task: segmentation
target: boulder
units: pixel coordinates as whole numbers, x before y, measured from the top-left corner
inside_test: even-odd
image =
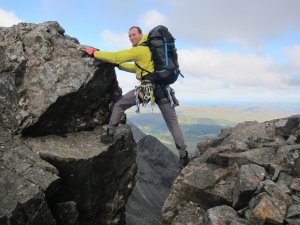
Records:
[[[232,208],[226,205],[220,205],[222,206],[218,206],[208,209],[210,210],[207,210],[205,218],[205,224],[210,225],[225,225],[230,223],[235,220],[238,216],[237,212]]]
[[[135,158],[135,144],[130,129],[127,125],[122,125],[116,129],[116,135],[112,144],[108,145],[100,143],[100,135],[104,132],[103,128],[97,128],[92,131],[83,131],[67,134],[63,137],[55,135],[50,135],[25,139],[28,146],[43,159],[53,165],[58,169],[61,180],[60,187],[48,202],[54,206],[57,212],[56,204],[65,202],[74,201],[79,214],[79,224],[95,224],[100,221],[103,224],[123,223],[125,218],[125,205],[134,185],[136,169]]]
[[[10,133],[6,131],[0,126],[0,210],[0,224],[6,225],[11,224],[31,224],[35,225],[44,224],[55,225],[56,222],[47,203],[47,199],[54,194],[58,186],[60,180],[58,170],[50,164],[42,160],[26,145],[21,141],[12,137]]]
[[[300,224],[300,203],[292,205],[288,208],[286,217],[285,221],[287,221],[289,225],[290,224],[293,225]]]
[[[106,124],[109,119],[112,106],[121,94],[114,69],[114,65],[97,60],[83,52],[83,48],[76,39],[66,35],[64,30],[55,20],[41,24],[21,23],[8,28],[0,26],[0,113],[0,224],[54,224],[62,225],[71,224],[89,225],[100,224],[125,224],[125,205],[135,183],[136,166],[135,159],[135,145],[130,128],[126,125],[121,125],[117,128],[113,143],[106,145],[100,143],[100,136],[106,129]]]
[[[239,209],[243,208],[247,206],[250,200],[253,193],[254,193],[258,186],[260,182],[264,179],[266,172],[264,168],[255,164],[251,164],[247,165],[243,165],[241,166],[239,175],[237,177],[233,194],[233,205],[235,209]]]
[[[20,133],[30,136],[44,135],[54,133],[63,133],[92,128],[105,123],[109,117],[109,105],[114,99],[119,97],[121,92],[117,82],[115,73],[111,64],[101,62],[90,57],[83,52],[82,47],[76,39],[64,34],[64,29],[55,21],[39,24],[21,23],[8,28],[0,27],[0,52],[1,56],[0,63],[0,109],[1,113],[0,122],[5,128],[13,133]]]
[[[300,127],[300,114],[289,117],[263,122],[250,121],[239,124],[233,128],[223,129],[216,138],[198,143],[197,149],[190,162],[178,175],[162,208],[160,224],[167,225],[177,224],[177,220],[182,224],[246,224],[296,224],[299,220],[297,207],[300,202],[298,183],[299,175]],[[218,216],[214,214],[220,206],[229,208],[233,215],[239,215],[235,218],[225,219],[224,215]],[[190,218],[185,212],[203,212],[195,217],[193,213]]]
[[[54,213],[58,223],[60,224],[71,225],[78,225],[79,223],[78,218],[79,220],[79,213],[77,209],[77,205],[76,202],[72,201],[67,202],[57,203],[55,206]]]

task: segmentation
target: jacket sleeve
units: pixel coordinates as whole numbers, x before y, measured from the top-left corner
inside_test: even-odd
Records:
[[[127,62],[132,62],[138,60],[138,54],[135,53],[135,49],[133,47],[132,49],[119,51],[115,52],[97,51],[94,53],[94,57],[97,59],[107,62],[115,64],[121,64]]]
[[[94,57],[99,60],[114,64],[118,64],[120,69],[125,71],[130,72],[136,73],[136,77],[139,81],[140,80],[144,74],[148,74],[144,71],[148,71],[152,72],[154,71],[154,67],[153,63],[151,59],[151,53],[148,47],[144,46],[137,46],[127,50],[123,50],[115,52],[97,51],[94,53]],[[139,66],[145,70],[143,70],[137,67],[134,63],[141,65]]]
[[[136,68],[135,64],[131,63],[121,63],[123,64],[119,64],[119,69],[125,71],[133,73],[136,73]]]

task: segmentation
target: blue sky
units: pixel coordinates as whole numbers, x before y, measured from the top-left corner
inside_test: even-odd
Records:
[[[151,1],[121,0],[102,1],[90,0],[81,1],[77,0],[28,0],[24,1],[10,0],[0,0],[0,26],[10,26],[19,22],[40,23],[51,20],[58,21],[68,35],[75,37],[83,44],[91,45],[106,51],[113,51],[130,48],[127,32],[130,26],[139,25],[146,34],[152,27],[161,24],[166,25],[174,35],[176,39],[179,56],[180,67],[185,77],[173,85],[180,100],[192,102],[211,101],[227,102],[232,101],[271,102],[300,102],[300,0],[155,0]],[[117,70],[118,78],[120,85],[125,92],[131,89],[137,84],[133,74],[125,73]]]

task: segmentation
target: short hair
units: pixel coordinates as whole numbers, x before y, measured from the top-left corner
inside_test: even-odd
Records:
[[[142,31],[140,27],[136,26],[133,26],[128,29],[131,30],[135,28],[137,29],[139,34],[142,34]]]

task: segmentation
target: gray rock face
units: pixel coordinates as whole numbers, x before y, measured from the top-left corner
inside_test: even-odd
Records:
[[[111,106],[121,93],[115,74],[113,65],[96,60],[81,51],[82,47],[77,40],[64,34],[64,31],[57,22],[48,22],[40,24],[34,24],[22,23],[9,28],[0,28],[0,151],[0,224],[63,225],[125,224],[125,205],[135,183],[136,166],[135,161],[135,145],[130,128],[126,124],[118,127],[113,143],[106,145],[100,143],[100,135],[106,130],[103,126],[109,119]]]
[[[258,186],[259,183],[264,179],[266,172],[264,168],[255,164],[250,164],[246,165],[242,165],[240,169],[240,173],[239,173],[235,183],[235,186],[233,196],[233,204],[234,208],[242,208],[247,206],[249,201],[251,198],[251,194],[255,191]]]
[[[79,215],[79,224],[124,224],[125,219],[124,215],[126,201],[133,188],[136,170],[134,149],[135,145],[129,127],[124,125],[117,128],[114,142],[110,145],[105,145],[100,142],[100,135],[105,131],[101,128],[91,131],[84,131],[67,134],[63,137],[52,135],[34,138],[26,138],[27,143],[33,151],[39,154],[41,158],[53,165],[58,169],[61,178],[60,187],[51,198],[49,201],[55,212],[63,213],[60,203],[75,202]]]
[[[41,159],[31,151],[31,149],[19,140],[14,138],[0,126],[0,224],[32,224],[36,225],[41,224],[48,224],[55,225],[56,222],[47,204],[47,198],[53,195],[58,187],[60,178],[59,178],[57,169]]]
[[[162,210],[161,225],[189,224],[212,224],[216,225],[231,224],[298,224],[300,216],[299,210],[300,194],[298,186],[299,180],[300,125],[300,115],[269,121],[263,123],[253,122],[244,122],[233,128],[223,130],[218,137],[198,144],[198,148],[191,161],[178,175],[165,202]]]
[[[137,165],[137,182],[128,200],[126,207],[126,223],[129,225],[158,225],[160,217],[160,212],[164,203],[164,202],[168,195],[173,181],[178,173],[178,157],[176,156],[156,138],[149,135],[142,137],[137,144],[137,155],[136,159]],[[134,137],[141,137],[141,131],[135,127],[134,133],[138,133]]]
[[[228,206],[224,205],[220,206],[217,206],[207,210],[206,216],[205,219],[205,223],[208,225],[218,225],[225,224],[223,225],[229,224],[237,218],[237,212],[232,208]]]
[[[26,135],[43,135],[51,133],[62,133],[85,129],[92,128],[107,121],[109,114],[108,106],[120,93],[112,65],[95,60],[80,50],[82,48],[76,40],[64,34],[63,28],[56,22],[48,22],[41,24],[34,24],[22,23],[8,28],[0,27],[0,52],[1,56],[0,63],[0,109],[1,113],[0,122],[7,129],[14,133],[22,133]]]

